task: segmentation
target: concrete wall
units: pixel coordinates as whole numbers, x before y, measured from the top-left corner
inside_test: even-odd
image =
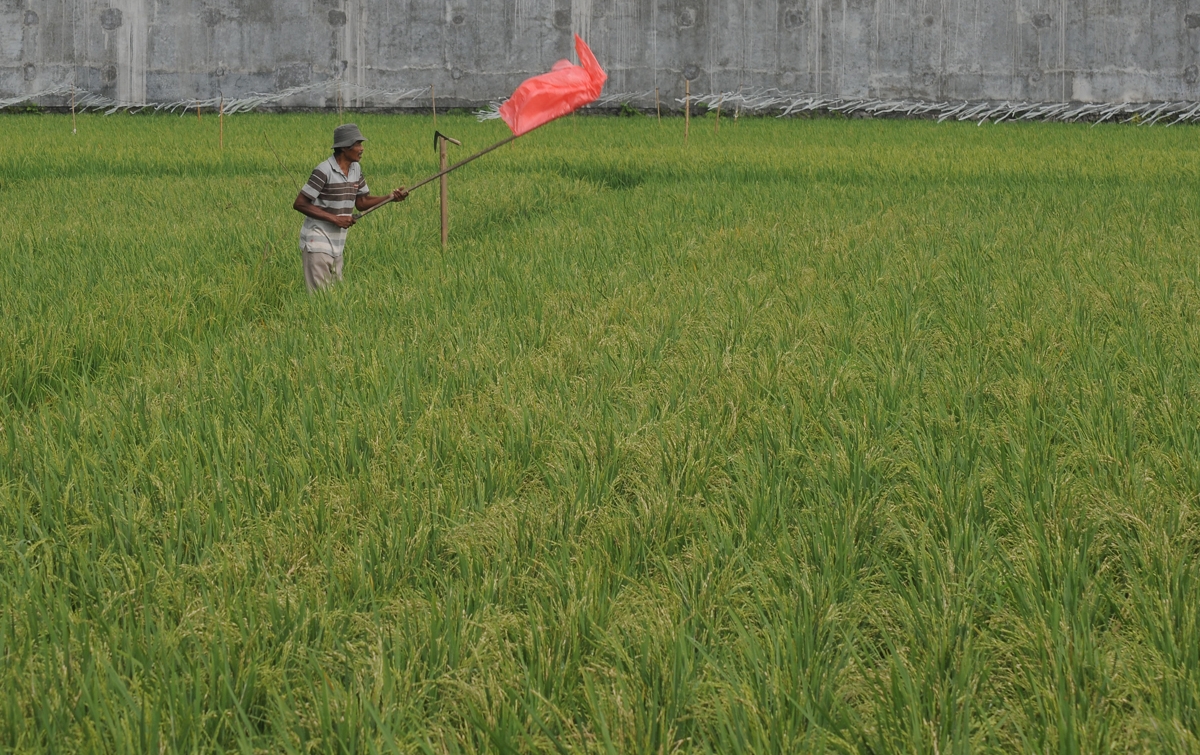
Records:
[[[478,104],[505,97],[519,81],[569,54],[572,30],[585,36],[610,75],[608,92],[662,90],[663,97],[682,96],[684,70],[695,75],[694,93],[763,87],[870,98],[1126,101],[1200,100],[1200,0],[0,0],[0,98],[71,84],[127,102],[162,101],[272,91],[338,77],[365,86],[396,90],[434,84],[442,104]],[[332,106],[325,95],[311,95],[290,105]]]

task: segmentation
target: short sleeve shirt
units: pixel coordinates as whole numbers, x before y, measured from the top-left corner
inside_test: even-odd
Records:
[[[314,205],[340,216],[353,214],[356,197],[369,194],[369,190],[358,163],[351,164],[348,174],[343,173],[334,156],[315,167],[301,191]],[[323,253],[335,256],[342,256],[348,231],[323,220],[306,217],[302,226],[300,236],[300,246],[303,251]]]

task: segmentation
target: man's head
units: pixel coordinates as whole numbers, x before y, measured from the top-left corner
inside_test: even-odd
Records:
[[[363,150],[362,142],[366,140],[355,123],[339,125],[334,131],[333,148],[335,155],[344,154],[353,162],[358,162],[361,157]]]

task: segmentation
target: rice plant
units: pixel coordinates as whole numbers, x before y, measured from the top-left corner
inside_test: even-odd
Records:
[[[741,119],[713,130],[647,118],[563,118],[451,176],[451,246],[440,250],[435,190],[373,214],[351,231],[344,283],[316,297],[304,292],[292,198],[326,150],[336,115],[245,115],[226,119],[222,151],[215,117],[84,114],[74,135],[65,116],[0,115],[0,192],[10,219],[0,232],[0,745],[5,751],[142,752],[1193,752],[1200,749],[1200,367],[1199,156],[1193,127],[1141,129],[1112,125]],[[428,117],[363,115],[365,173],[376,194],[436,171]],[[499,139],[504,125],[463,116],[440,117],[439,128],[475,149]]]

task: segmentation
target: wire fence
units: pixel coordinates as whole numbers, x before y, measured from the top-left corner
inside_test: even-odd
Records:
[[[1145,125],[1200,122],[1200,102],[1182,101],[1134,103],[1106,103],[1003,101],[931,101],[853,98],[769,89],[698,94],[690,97],[690,104],[711,109],[719,107],[732,114],[775,115],[779,117],[818,114],[837,114],[862,117],[903,117],[997,123],[1005,121],[1116,122]],[[430,85],[402,90],[383,90],[334,79],[270,93],[252,93],[238,97],[187,98],[168,102],[133,103],[124,102],[66,84],[33,93],[0,98],[0,109],[55,100],[63,107],[72,99],[77,111],[98,110],[107,114],[148,110],[172,112],[222,108],[226,115],[277,106],[294,98],[306,100],[299,107],[308,106],[314,97],[340,97],[342,103],[357,102],[345,108],[421,107],[417,102],[431,96]],[[649,91],[606,93],[588,107],[593,110],[611,110],[626,105],[643,109],[653,108],[659,101],[654,90]],[[498,101],[475,113],[481,121],[499,117]],[[683,97],[662,101],[679,109],[685,105]]]
[[[692,95],[689,104],[711,110],[719,107],[731,114],[774,115],[778,117],[819,114],[840,114],[845,116],[930,118],[940,122],[948,120],[1000,123],[1007,120],[1105,123],[1116,122],[1145,125],[1200,122],[1200,102],[1186,101],[1134,103],[1106,103],[1003,101],[937,101],[848,98],[810,93],[788,92],[776,89],[759,89],[747,92],[733,91]],[[655,91],[607,93],[588,107],[599,109],[615,109],[625,105],[645,110],[654,108],[657,102]],[[480,120],[498,118],[499,101],[475,113]],[[685,105],[684,97],[662,101],[680,109]]]
[[[111,114],[118,112],[134,113],[146,110],[173,112],[188,112],[197,108],[214,110],[220,108],[227,115],[250,111],[267,106],[277,106],[286,100],[303,96],[341,97],[342,102],[358,101],[371,103],[368,107],[396,107],[430,96],[430,86],[395,91],[367,87],[336,79],[286,89],[273,93],[254,93],[232,98],[214,97],[203,99],[191,98],[165,102],[135,103],[123,102],[65,84],[34,93],[0,99],[0,109],[55,99],[66,106],[68,99],[73,97],[76,111],[96,110]]]
[[[1033,102],[1027,101],[927,101],[904,99],[849,98],[807,93],[792,93],[772,88],[747,92],[725,92],[701,95],[693,98],[695,102],[711,109],[720,106],[735,112],[765,113],[774,112],[780,117],[820,113],[835,113],[847,116],[932,118],[940,122],[948,120],[999,123],[1007,120],[1028,121],[1089,122],[1093,123],[1120,122],[1144,125],[1184,123],[1200,120],[1200,102],[1186,101],[1134,103]],[[643,92],[640,97],[644,101],[649,98]],[[682,106],[684,101],[678,98],[677,103]]]

